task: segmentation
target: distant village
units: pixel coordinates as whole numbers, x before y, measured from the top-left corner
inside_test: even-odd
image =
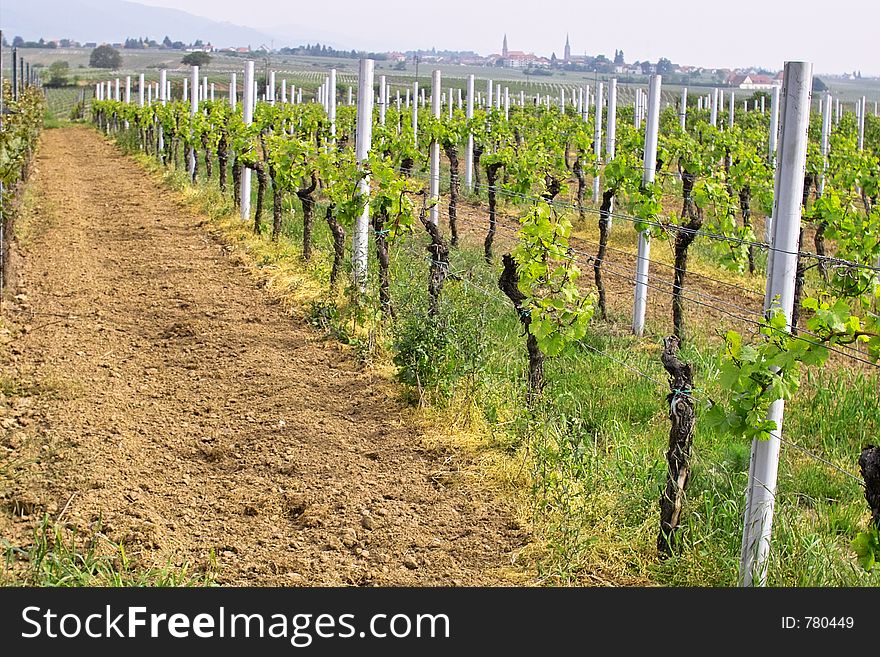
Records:
[[[782,72],[752,67],[733,69],[680,65],[662,57],[656,62],[642,61],[626,62],[623,50],[616,50],[613,57],[573,54],[568,34],[559,58],[554,51],[549,58],[530,52],[509,49],[506,33],[499,52],[483,56],[471,51],[424,50],[412,51],[368,52],[353,50],[341,50],[317,43],[275,50],[265,45],[216,48],[209,42],[198,40],[188,44],[180,41],[173,41],[167,36],[161,41],[145,38],[128,38],[122,42],[103,44],[92,42],[81,43],[71,39],[55,39],[28,41],[16,36],[10,45],[4,37],[2,45],[23,48],[94,48],[100,45],[110,45],[119,50],[144,49],[172,50],[240,55],[255,53],[326,57],[358,58],[366,56],[381,61],[393,62],[398,70],[406,70],[409,65],[432,64],[454,65],[517,69],[527,75],[552,76],[557,71],[596,73],[635,77],[657,74],[687,79],[710,79],[716,84],[748,90],[769,90],[782,84]],[[862,78],[859,71],[841,73],[841,77],[851,79]]]

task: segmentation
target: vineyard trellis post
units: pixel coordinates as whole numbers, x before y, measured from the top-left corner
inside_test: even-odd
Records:
[[[710,118],[710,122],[713,127],[717,127],[718,108],[719,100],[719,89],[714,87],[711,99]]]
[[[387,92],[386,85],[386,76],[382,75],[379,79],[379,124],[384,126],[386,122]]]
[[[780,96],[780,86],[774,85],[771,96],[768,156],[771,167],[775,170],[776,166],[779,128]],[[772,240],[773,220],[774,222],[772,211],[771,215],[765,218],[764,241],[769,244]],[[768,255],[768,259],[773,256],[772,251]]]
[[[832,98],[830,93],[826,93],[821,103],[822,118],[821,137],[820,148],[823,161],[822,166],[822,170],[817,187],[819,196],[823,196],[825,184],[825,172],[827,168],[831,127]]]
[[[439,217],[440,160],[440,144],[436,137],[431,140],[430,149],[430,199],[432,203],[430,210],[430,220],[434,225],[438,225]],[[435,121],[439,121],[441,112],[441,72],[439,69],[432,72],[432,85],[431,106],[432,116]]]
[[[650,81],[648,100],[642,185],[647,186],[653,184],[656,172],[656,160],[658,139],[660,95],[661,90],[662,76],[656,74],[651,76]],[[639,337],[644,331],[649,271],[650,245],[650,230],[644,230],[639,233],[634,307],[632,332]]]
[[[17,57],[18,59],[17,47],[12,48],[12,100],[17,102],[18,98],[18,76]]]
[[[235,111],[237,102],[237,75],[234,71],[231,75],[229,90],[229,103],[231,110]]]
[[[858,150],[863,152],[864,148],[865,116],[867,110],[866,97],[863,95],[860,101],[861,108],[859,113],[858,128]]]
[[[596,95],[596,106],[594,126],[594,151],[597,166],[601,160],[602,152],[602,144],[601,144],[602,130],[603,83],[599,82],[597,86]],[[594,204],[598,204],[600,199],[600,176],[597,168],[597,172],[593,180],[593,195],[592,200]]]
[[[255,101],[254,76],[254,60],[249,60],[245,63],[243,97],[243,121],[245,126],[249,126],[253,121],[253,117]],[[250,217],[251,195],[251,169],[245,166],[241,168],[240,193],[240,216],[242,220],[248,221]]]
[[[167,70],[163,68],[164,69],[160,69],[160,90],[157,98],[161,103],[163,107],[170,98],[168,97],[166,81],[167,79]],[[160,120],[158,127],[158,149],[162,162],[165,162],[164,128]]]
[[[681,92],[680,109],[679,111],[680,127],[683,132],[686,130],[687,102],[688,95],[688,91],[687,87],[683,87]]]
[[[606,130],[605,161],[609,162],[615,157],[616,147],[616,118],[617,96],[617,78],[612,78],[609,82],[608,88],[606,114]],[[613,199],[612,199],[607,222],[607,228],[610,229],[612,225],[613,215]],[[596,103],[597,112],[599,111],[600,103]]]
[[[360,60],[359,67],[355,155],[359,167],[366,166],[371,146],[373,105],[374,60],[366,58]],[[368,253],[369,203],[367,202],[357,219],[352,239],[353,277],[355,288],[362,294],[366,292]],[[358,193],[366,198],[370,192],[370,181],[365,175],[358,183]]]
[[[143,108],[145,99],[144,96],[144,90],[145,78],[144,74],[139,74],[138,89],[138,106]]]
[[[474,139],[473,132],[469,130],[465,158],[465,184],[468,191],[473,191],[473,161]],[[467,82],[466,117],[469,122],[473,118],[474,110],[474,91],[475,75],[469,74]]]
[[[418,100],[419,84],[417,80],[413,82],[412,99],[412,125],[414,145],[418,148]],[[360,104],[360,92],[359,90],[359,106]]]
[[[732,129],[734,125],[735,107],[735,91],[730,91],[729,106],[728,127]]]
[[[191,74],[191,83],[192,91],[190,105],[190,115],[194,117],[198,113],[199,97],[199,67],[193,64]],[[189,158],[188,169],[190,176],[194,176],[196,165],[196,148],[194,140],[189,152]],[[191,133],[189,138],[194,139]],[[192,134],[192,127],[190,131]]]
[[[330,125],[330,136],[331,143],[335,143],[336,137],[337,94],[336,93],[337,69],[331,68],[327,83],[328,87],[327,104],[328,102],[328,117]],[[370,92],[372,95],[372,83],[370,86]]]
[[[783,312],[789,331],[794,301],[795,279],[798,257],[802,198],[807,151],[812,75],[812,64],[807,62],[786,62],[784,69],[781,142],[775,179],[772,248],[767,275],[767,292],[764,309],[767,315],[776,310]],[[784,403],[780,398],[771,404],[766,417],[777,425],[767,440],[756,439],[752,442],[742,545],[739,581],[742,586],[765,585],[775,498]]]

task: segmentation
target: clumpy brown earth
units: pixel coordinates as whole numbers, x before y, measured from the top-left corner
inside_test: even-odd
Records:
[[[6,335],[2,366],[5,395],[0,400],[0,468],[0,535],[12,544],[26,547],[42,514],[84,534],[99,528],[137,564],[205,566],[216,554],[217,582],[234,585],[493,585],[524,581],[511,567],[527,537],[490,495],[435,473],[445,468],[437,456],[419,449],[420,436],[390,383],[357,366],[348,349],[323,338],[283,313],[206,233],[200,218],[88,127],[47,130],[35,164],[33,223],[41,226],[25,246],[18,296],[7,301],[3,312],[21,332]]]

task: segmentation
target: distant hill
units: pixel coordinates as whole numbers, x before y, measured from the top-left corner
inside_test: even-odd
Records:
[[[216,47],[249,46],[255,49],[261,45],[272,46],[273,36],[256,29],[208,19],[179,10],[149,6],[122,0],[3,0],[3,8],[0,14],[0,28],[10,44],[14,36],[21,36],[27,41],[43,38],[47,40],[67,38],[82,42],[122,42],[128,37],[149,37],[161,42],[166,35],[173,41],[189,43],[199,39]],[[284,43],[275,38],[274,48],[298,44],[290,42]]]

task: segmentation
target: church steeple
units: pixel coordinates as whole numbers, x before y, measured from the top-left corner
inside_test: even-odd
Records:
[[[508,55],[508,47],[506,33],[504,35],[502,49],[502,57],[506,59]]]
[[[571,50],[569,40],[569,36],[567,32],[566,37],[566,41],[564,49],[564,61],[569,62],[571,58]]]

